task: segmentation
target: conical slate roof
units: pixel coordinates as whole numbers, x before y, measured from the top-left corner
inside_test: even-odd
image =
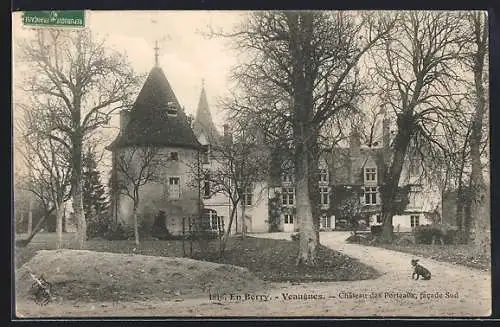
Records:
[[[203,134],[207,137],[210,144],[218,144],[220,141],[220,135],[216,128],[214,123],[212,117],[208,104],[206,93],[204,87],[202,87],[198,105],[195,119],[193,125],[193,131],[196,137],[200,137],[201,134]]]
[[[149,74],[130,112],[130,118],[128,123],[124,130],[109,147],[111,149],[117,147],[140,145],[161,146],[169,146],[195,148],[199,148],[200,145],[190,126],[186,114],[182,109],[162,69],[158,67],[154,67]],[[169,107],[175,109],[177,113],[174,115],[168,114]]]

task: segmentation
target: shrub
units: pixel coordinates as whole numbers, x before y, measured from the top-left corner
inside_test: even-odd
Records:
[[[375,225],[370,227],[371,234],[375,236],[380,236],[382,234],[383,226],[381,225]],[[392,226],[392,230],[394,230],[394,226]]]
[[[346,240],[347,243],[365,244],[369,244],[374,240],[374,236],[370,234],[356,234],[354,233],[350,235]]]
[[[441,231],[438,230],[430,226],[426,225],[421,225],[423,226],[419,226],[415,227],[414,231],[415,239],[416,243],[421,244],[431,244],[432,242],[433,236],[438,236],[438,237],[442,235]]]
[[[293,234],[291,236],[291,240],[294,241],[299,241],[300,234],[298,233]]]
[[[373,225],[375,226],[371,226],[370,231],[371,229],[371,234],[375,236],[377,236],[381,235],[382,231],[382,226],[380,225]]]
[[[103,214],[96,215],[87,219],[87,238],[90,239],[98,237],[105,237],[106,233],[107,233],[109,228],[112,221],[111,217],[106,213],[101,213]]]
[[[134,232],[133,227],[124,226],[122,223],[111,222],[106,233],[104,236],[107,240],[126,240],[133,239],[134,237]]]
[[[404,235],[400,237],[396,242],[397,245],[407,246],[413,244],[415,244],[415,237],[410,235]]]
[[[207,230],[203,230],[201,231],[192,231],[191,233],[187,235],[187,239],[200,240],[211,240],[219,238],[219,234],[217,231]]]

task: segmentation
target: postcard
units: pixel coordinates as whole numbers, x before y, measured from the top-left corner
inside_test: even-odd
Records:
[[[488,12],[474,11],[135,11],[54,10],[13,12],[13,127],[14,218],[15,314],[17,318],[158,317],[489,317],[492,309],[490,234],[489,73]]]

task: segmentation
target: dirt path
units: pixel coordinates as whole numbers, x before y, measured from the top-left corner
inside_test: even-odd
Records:
[[[416,281],[411,279],[410,259],[413,255],[378,248],[344,243],[347,234],[340,232],[322,233],[321,238],[322,243],[374,267],[384,274],[379,279],[353,282],[315,283],[297,285],[283,284],[274,284],[272,289],[264,290],[258,294],[251,294],[252,298],[242,294],[226,294],[224,298],[211,300],[208,295],[200,299],[186,299],[181,302],[159,302],[155,301],[118,303],[52,303],[44,307],[24,301],[17,303],[17,312],[19,317],[41,317],[132,316],[272,316],[276,317],[295,316],[459,316],[486,316],[491,314],[491,280],[490,273],[423,258],[421,262],[433,272],[433,278],[429,281]],[[260,237],[289,239],[289,234],[278,233],[253,235]],[[303,295],[316,298],[300,299]]]

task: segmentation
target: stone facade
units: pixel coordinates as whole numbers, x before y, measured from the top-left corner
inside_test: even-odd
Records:
[[[120,115],[120,133],[108,149],[112,152],[113,164],[112,173],[113,179],[112,202],[112,212],[116,221],[129,225],[133,223],[133,199],[138,197],[133,192],[133,184],[139,185],[138,192],[139,200],[137,210],[143,230],[148,233],[158,215],[163,212],[165,216],[165,225],[171,234],[177,235],[183,233],[183,223],[187,226],[187,219],[199,217],[201,205],[200,192],[198,184],[199,158],[201,147],[190,126],[189,120],[180,105],[161,68],[153,67],[131,110],[122,111]]]

